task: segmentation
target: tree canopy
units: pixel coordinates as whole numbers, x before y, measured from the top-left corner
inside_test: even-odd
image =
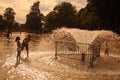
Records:
[[[94,4],[92,5],[96,7],[96,11],[99,18],[103,20],[104,22],[103,26],[109,26],[106,28],[114,31],[120,33],[120,27],[119,29],[120,23],[120,11],[119,6],[120,8],[119,0],[113,0],[115,1],[111,0],[88,0],[88,4]]]
[[[41,2],[38,1],[34,3],[31,7],[31,9],[29,15],[28,13],[26,17],[27,19],[25,25],[26,23],[26,29],[29,29],[29,31],[37,32],[41,32],[42,30],[41,17],[41,13],[39,7],[39,3]]]
[[[45,16],[40,12],[40,2],[38,1],[34,3],[31,7],[30,11],[26,16],[25,28],[26,32],[28,30],[34,32],[38,32],[42,33],[43,27],[45,31],[48,32],[52,30],[57,28],[64,27],[86,29],[94,30],[95,29],[106,29],[111,30],[120,34],[120,11],[119,7],[120,7],[118,0],[113,0],[115,1],[109,0],[87,0],[88,2],[88,3],[85,8],[80,9],[77,13],[76,7],[71,4],[72,3],[66,2],[62,2],[54,7],[52,11],[50,12]],[[2,17],[2,15],[0,15],[0,29],[2,30],[6,28],[15,28],[15,26],[19,26],[20,24],[15,21],[15,13],[13,9],[14,8],[9,7],[7,8],[6,8],[4,13]],[[42,26],[42,22],[44,22],[43,24],[46,26]]]
[[[76,16],[77,12],[76,9],[71,3],[67,2],[62,2],[62,3],[55,6],[53,10],[53,12],[52,10],[49,14],[48,12],[48,16],[47,14],[45,21],[46,19],[46,26],[47,24],[46,28],[54,29],[65,26],[66,27],[76,27],[76,19],[77,21]]]
[[[98,19],[98,15],[97,17],[95,10],[96,12],[96,8],[91,4],[89,4],[84,8],[80,9],[78,13],[78,19],[81,26],[80,28],[85,29],[98,29],[98,27],[100,20]]]
[[[6,8],[5,12],[3,17],[4,17],[5,22],[6,20],[6,28],[12,29],[11,28],[13,27],[15,20],[14,21],[15,17],[15,13],[13,9],[14,8],[9,7],[7,8]]]
[[[62,3],[54,7],[54,12],[56,12],[57,20],[58,18],[58,23],[60,27],[62,26],[71,27],[75,27],[75,23],[74,25],[77,12],[76,9],[71,3],[67,2],[62,2]]]

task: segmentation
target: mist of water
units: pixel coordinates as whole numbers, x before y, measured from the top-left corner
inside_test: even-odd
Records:
[[[9,75],[6,79],[13,79],[11,80],[19,79],[19,77],[26,80],[67,80],[71,80],[75,79],[77,80],[84,79],[89,80],[87,79],[95,80],[99,78],[103,79],[104,74],[111,75],[116,75],[116,79],[120,78],[119,77],[118,75],[120,74],[119,71],[120,71],[118,68],[120,64],[116,64],[114,60],[109,58],[105,59],[101,59],[101,63],[100,61],[97,63],[96,64],[97,67],[93,69],[92,70],[87,68],[86,64],[84,64],[79,61],[59,57],[56,61],[54,54],[55,54],[55,42],[58,41],[71,41],[75,43],[73,44],[64,44],[64,46],[70,46],[77,45],[78,41],[80,43],[85,43],[94,44],[94,42],[102,42],[108,40],[106,36],[109,36],[110,32],[107,33],[99,31],[89,31],[74,29],[69,29],[63,28],[61,29],[56,30],[51,34],[46,34],[42,35],[27,33],[23,33],[20,35],[19,33],[15,32],[9,40],[5,37],[0,37],[0,43],[1,41],[0,48],[1,46],[0,51],[3,56],[3,59],[4,63],[2,66],[2,68],[9,69],[6,74]],[[21,41],[29,34],[31,34],[32,38],[32,40],[29,47],[30,47],[29,52],[30,50],[29,57],[29,61],[26,61],[26,50],[22,51],[21,56],[22,57],[21,64],[20,64],[16,66],[16,49],[17,47],[15,41],[14,41],[16,36],[20,36],[21,37]],[[105,67],[109,64],[105,64],[107,63],[111,64],[108,66],[113,65],[118,66],[117,68],[115,69],[113,69],[114,66],[109,67]],[[112,36],[111,35],[110,40],[112,40],[114,36]],[[19,75],[17,78],[14,76]],[[102,35],[106,35],[105,37]],[[119,39],[118,42],[119,44]],[[116,46],[117,47],[120,45]]]

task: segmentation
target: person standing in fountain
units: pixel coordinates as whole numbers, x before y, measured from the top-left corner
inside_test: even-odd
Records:
[[[106,46],[104,54],[107,56],[109,56],[109,47],[107,43],[106,42]]]
[[[6,33],[7,38],[9,39],[10,37],[10,33],[12,36],[12,32],[8,29]]]
[[[20,63],[20,57],[22,49],[22,45],[20,41],[20,37],[18,37],[20,36],[16,37],[15,41],[17,44],[17,55],[16,59],[17,63]]]
[[[29,48],[29,43],[31,40],[31,35],[29,35],[23,40],[22,45],[22,50],[23,50],[25,46],[27,54],[27,58],[28,60]]]

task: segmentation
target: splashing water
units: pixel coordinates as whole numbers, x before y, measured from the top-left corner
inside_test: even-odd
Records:
[[[21,42],[28,33],[23,33],[20,35],[17,33],[13,33],[12,38],[9,40],[3,37],[0,37],[0,43],[1,41],[0,48],[1,56],[0,63],[2,63],[1,69],[8,69],[7,73],[4,74],[9,75],[4,79],[17,80],[59,80],[99,80],[106,79],[105,75],[106,77],[107,75],[107,79],[111,80],[115,79],[119,79],[120,71],[119,66],[120,68],[120,64],[118,63],[116,63],[115,59],[114,59],[110,57],[106,58],[106,57],[96,61],[95,64],[95,68],[91,69],[87,68],[87,66],[79,61],[63,58],[59,57],[57,60],[53,58],[55,53],[54,50],[54,41],[57,40],[71,40],[76,42],[85,43],[93,43],[99,35],[104,32],[98,31],[89,31],[83,30],[73,29],[61,28],[63,29],[56,30],[55,33],[43,35],[43,36],[35,34],[31,34],[32,36],[32,40],[30,44],[30,50],[29,59],[30,60],[26,61],[26,51],[24,50],[21,55],[22,59],[21,58],[21,63],[18,65],[16,65],[16,44],[14,41],[15,37],[19,35],[21,38]],[[5,78],[0,77],[1,80]],[[106,34],[102,34],[102,36],[104,35]],[[54,35],[58,34],[57,35],[57,36]],[[62,31],[62,35],[61,33]]]

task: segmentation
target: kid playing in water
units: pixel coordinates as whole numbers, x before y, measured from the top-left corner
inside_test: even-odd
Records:
[[[12,36],[12,32],[8,29],[6,33],[6,36],[9,40],[10,37],[10,33]]]
[[[23,40],[22,45],[23,50],[25,46],[27,53],[27,58],[28,60],[29,48],[29,43],[31,40],[31,35],[29,35]]]
[[[15,41],[17,44],[17,55],[16,59],[17,63],[20,63],[20,57],[22,49],[22,45],[20,41],[20,37],[18,37],[20,36],[16,37]]]
[[[106,46],[104,54],[107,56],[109,55],[109,51],[108,53],[109,49],[108,44],[106,44]]]

